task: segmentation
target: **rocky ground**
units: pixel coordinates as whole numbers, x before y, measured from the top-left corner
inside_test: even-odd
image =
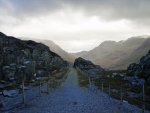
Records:
[[[50,50],[49,47],[41,43],[39,43],[29,40],[27,41],[21,40],[11,36],[8,36],[0,32],[0,83],[2,79],[3,80],[7,82],[18,83],[26,79],[26,81],[31,81],[37,79],[34,77],[41,77],[46,76],[50,73],[54,72],[54,71],[62,69],[65,67],[67,67],[68,63],[65,61],[58,55]]]
[[[2,113],[141,113],[142,111],[141,109],[133,105],[131,105],[127,103],[122,103],[118,100],[111,98],[106,94],[101,92],[102,91],[98,90],[96,92],[91,89],[81,88],[78,83],[78,79],[76,70],[72,68],[71,67],[68,73],[68,77],[63,85],[57,89],[51,92],[50,94],[46,95],[39,96],[38,89],[39,88],[32,88],[32,92],[31,90],[29,90],[26,92],[27,96],[26,105],[24,106],[20,106],[20,105],[11,109],[3,109]],[[16,98],[11,99],[10,105],[14,103],[14,104],[18,103],[16,101],[20,102],[21,100],[21,96],[19,96]],[[150,112],[147,111],[146,113],[150,113]]]

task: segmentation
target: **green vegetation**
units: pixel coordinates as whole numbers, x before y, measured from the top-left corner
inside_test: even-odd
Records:
[[[80,87],[86,87],[87,89],[89,82],[89,81],[88,77],[83,74],[79,69],[77,69],[77,73]]]
[[[129,81],[124,80],[123,77],[117,76],[117,75],[113,77],[112,78],[113,73],[125,73],[126,71],[127,70],[123,70],[119,71],[104,71],[103,74],[103,78],[95,79],[96,78],[91,78],[91,82],[95,84],[100,90],[102,87],[102,82],[103,84],[103,91],[109,94],[109,84],[110,86],[110,96],[112,96],[112,97],[120,100],[121,98],[124,100],[128,101],[130,103],[138,106],[141,107],[143,106],[142,99],[142,85],[141,87],[137,86],[131,85],[131,83],[129,83]],[[81,87],[88,87],[89,82],[89,78],[83,73],[79,70],[77,70],[79,79],[79,83]],[[149,109],[150,109],[150,85],[149,87],[146,83],[145,88],[145,92],[146,108]],[[135,97],[131,97],[127,94],[132,93]],[[110,77],[105,77],[108,75],[110,75]],[[138,96],[136,97],[136,95],[140,95]],[[122,94],[122,97],[121,96]]]
[[[11,85],[9,85],[5,87],[1,88],[0,87],[0,91],[6,90],[10,90],[15,89],[19,86],[15,84]]]

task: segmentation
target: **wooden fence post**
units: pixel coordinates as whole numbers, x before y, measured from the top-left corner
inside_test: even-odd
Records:
[[[111,92],[110,83],[109,81],[109,98],[111,96]]]
[[[145,86],[143,82],[142,92],[143,94],[143,113],[145,113]]]
[[[103,92],[103,80],[102,82],[102,94]]]
[[[47,82],[47,91],[49,95],[49,79]]]
[[[91,89],[91,78],[89,76],[89,86]]]
[[[41,79],[39,79],[39,94],[41,97]]]
[[[121,93],[120,91],[121,97],[120,98],[122,103],[123,101],[123,94],[122,83],[121,84]]]
[[[23,104],[25,104],[25,97],[24,84],[24,79],[22,82],[22,92],[23,100]]]

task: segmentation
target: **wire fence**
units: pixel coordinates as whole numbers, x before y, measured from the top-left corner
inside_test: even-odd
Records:
[[[150,110],[150,95],[146,93],[148,93],[149,92],[145,92],[146,87],[144,83],[142,86],[135,86],[131,85],[131,83],[120,78],[109,78],[111,77],[105,78],[94,78],[90,77],[84,72],[77,68],[77,71],[83,76],[81,77],[80,75],[81,83],[82,85],[83,83],[85,87],[92,87],[93,85],[97,87],[97,88],[95,91],[96,93],[96,90],[101,90],[102,93],[106,93],[111,97],[115,98],[121,101],[122,102],[127,102],[135,105],[142,109],[142,113],[145,113],[146,110]]]
[[[4,97],[0,98],[0,103],[4,103],[4,107],[0,108],[0,112],[7,112],[11,111],[11,112],[16,109],[19,108],[30,105],[34,99],[38,98],[36,97],[44,96],[48,95],[57,88],[61,86],[64,82],[67,77],[67,73],[66,75],[68,69],[63,69],[65,70],[60,70],[59,72],[53,73],[54,74],[47,77],[38,77],[38,78],[35,82],[31,83],[30,83],[23,81],[18,84],[15,84],[15,91],[18,92],[19,96],[18,94],[17,96],[12,98],[10,97]],[[10,87],[12,87],[11,85]],[[14,88],[13,89],[14,91]]]
[[[112,78],[93,78],[86,75],[86,73],[85,73],[79,69],[77,69],[78,72],[85,76],[80,76],[79,80],[79,84],[82,86],[87,87],[91,87],[91,89],[93,85],[97,87],[97,88],[96,90],[92,89],[92,91],[96,93],[98,88],[99,91],[100,90],[103,92],[101,93],[106,93],[111,97],[115,98],[121,101],[122,102],[128,102],[132,104],[136,105],[141,108],[143,113],[144,113],[146,109],[150,110],[150,97],[145,91],[145,85],[136,87],[129,84],[128,82],[117,78],[118,79]],[[23,83],[18,85],[22,85],[21,89],[20,87],[20,93],[23,95],[19,97],[17,103],[14,103],[16,98],[10,100],[9,104],[11,107],[7,109],[3,109],[2,111],[7,111],[11,110],[11,112],[13,108],[17,108],[16,106],[20,105],[20,103],[26,104],[35,99],[36,97],[48,95],[54,90],[58,87],[64,82],[67,77],[67,71],[62,72],[64,73],[59,73],[64,76],[61,76],[59,75],[51,77],[44,77],[40,78],[35,82],[31,84],[25,83],[27,82],[21,82]],[[23,87],[28,85],[33,86],[30,90],[26,90],[26,87]]]

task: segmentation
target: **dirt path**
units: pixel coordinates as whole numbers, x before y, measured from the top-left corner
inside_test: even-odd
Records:
[[[96,94],[91,91],[88,89],[84,89],[79,86],[78,81],[77,73],[75,69],[71,68],[70,67],[68,74],[68,76],[63,86],[57,89],[50,94],[46,96],[37,97],[36,99],[30,102],[30,106],[16,111],[14,112],[23,113],[141,113],[141,111],[140,109],[136,107],[126,103],[122,105],[121,105],[119,101],[111,98],[109,98],[107,94],[104,94],[99,91]]]

